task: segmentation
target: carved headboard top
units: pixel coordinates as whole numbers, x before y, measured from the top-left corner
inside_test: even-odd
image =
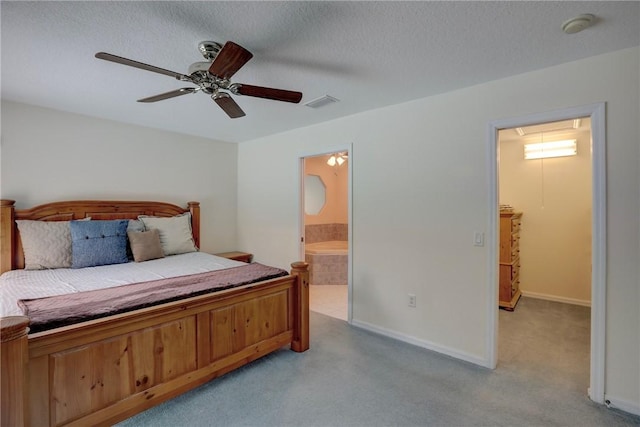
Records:
[[[7,271],[24,267],[24,257],[17,227],[15,220],[67,221],[90,217],[94,220],[137,219],[138,215],[145,215],[163,217],[170,217],[187,212],[191,213],[193,236],[196,246],[200,248],[200,211],[199,202],[188,202],[187,208],[164,202],[142,201],[83,200],[54,202],[37,206],[27,209],[15,209],[15,201],[3,199],[0,202],[0,248],[1,252],[0,267],[0,273]]]

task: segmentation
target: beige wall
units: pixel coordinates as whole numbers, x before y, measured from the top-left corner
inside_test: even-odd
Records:
[[[320,176],[325,185],[326,191],[325,205],[318,215],[305,215],[305,224],[321,224],[340,223],[344,224],[348,223],[348,201],[347,196],[348,174],[348,161],[339,166],[329,166],[327,162],[329,155],[309,157],[305,159],[305,174]]]
[[[201,202],[201,244],[203,251],[214,252],[236,250],[237,145],[162,131],[17,103],[2,101],[2,127],[0,197],[14,199],[18,208],[24,208],[51,201],[77,199],[111,199],[164,201],[184,206],[192,200]]]
[[[514,138],[515,131],[511,129],[500,131],[500,164],[499,173],[500,203],[509,204],[523,213],[520,235],[520,284],[523,294],[543,298],[590,306],[591,294],[591,165],[590,132],[588,128],[579,132],[556,132],[544,134],[544,141],[570,139],[577,139],[577,156],[544,159],[524,160],[524,144],[541,142],[541,137],[537,135]]]
[[[608,398],[623,401],[640,412],[640,220],[640,48],[636,47],[365,113],[240,144],[237,148],[237,194],[236,189],[236,146],[13,103],[2,102],[1,196],[18,200],[20,207],[57,199],[82,198],[153,198],[179,203],[194,199],[203,202],[204,250],[244,249],[253,252],[259,262],[287,267],[299,254],[299,157],[306,152],[328,150],[337,144],[352,144],[353,180],[353,317],[357,324],[480,364],[487,360],[486,300],[496,296],[487,292],[487,248],[473,247],[473,231],[485,230],[489,222],[486,128],[491,121],[602,101],[607,103],[606,153],[607,157],[607,322],[605,390]],[[409,309],[406,303],[407,292],[417,295],[417,308]],[[387,158],[403,154],[403,162],[389,165]],[[240,226],[235,240],[236,220]]]
[[[540,70],[399,105],[384,108],[240,144],[238,168],[238,214],[240,246],[255,253],[257,261],[283,266],[298,258],[299,157],[306,152],[330,150],[332,144],[351,144],[352,177],[353,259],[353,319],[356,324],[483,365],[487,360],[487,299],[497,296],[489,292],[487,247],[473,247],[473,231],[485,231],[490,223],[487,128],[491,121],[606,101],[607,115],[606,141],[607,171],[607,321],[605,391],[608,398],[623,401],[640,411],[640,274],[640,190],[640,129],[640,51],[637,47]],[[407,308],[407,293],[416,294],[417,308]],[[402,162],[388,164],[388,157],[402,155]]]

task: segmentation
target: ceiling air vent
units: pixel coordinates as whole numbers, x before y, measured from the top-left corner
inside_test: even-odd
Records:
[[[329,104],[334,103],[339,101],[338,99],[328,95],[324,95],[324,96],[318,98],[310,101],[304,104],[305,106],[313,108],[319,108]]]

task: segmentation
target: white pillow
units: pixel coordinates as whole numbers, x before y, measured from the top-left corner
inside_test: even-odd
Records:
[[[197,251],[192,234],[191,221],[191,216],[188,212],[184,214],[172,217],[151,217],[142,215],[138,217],[143,223],[146,230],[158,230],[163,250],[165,256]]]
[[[16,220],[21,239],[25,262],[25,270],[35,270],[59,268],[70,268],[72,263],[72,242],[70,228],[70,221],[49,221],[27,220]],[[81,220],[89,220],[92,218],[88,217]]]

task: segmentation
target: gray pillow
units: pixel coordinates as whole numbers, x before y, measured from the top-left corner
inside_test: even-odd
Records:
[[[145,231],[144,225],[141,220],[136,220],[132,219],[131,221],[130,219],[127,228],[127,233],[132,232],[141,232]],[[130,243],[128,240],[127,247],[127,255],[129,259],[130,260],[134,260],[130,245]]]
[[[134,260],[137,262],[141,262],[164,257],[164,253],[161,244],[159,231],[156,229],[142,232],[136,232],[130,231],[127,233]]]
[[[143,222],[139,220],[135,220],[131,219],[133,220],[129,220],[127,228],[127,233],[130,232],[140,232],[145,231],[145,228]]]

